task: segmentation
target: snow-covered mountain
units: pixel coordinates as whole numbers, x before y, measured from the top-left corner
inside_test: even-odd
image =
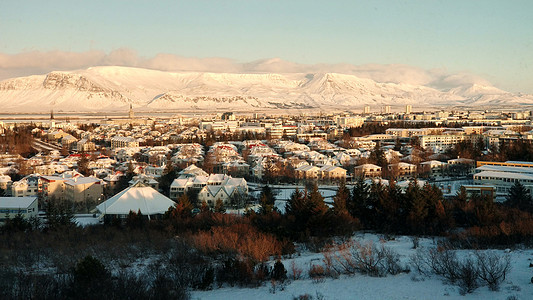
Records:
[[[398,83],[383,83],[352,75],[335,73],[245,73],[167,72],[136,68],[111,66],[113,67],[94,67],[77,71],[57,71],[42,75],[37,75],[10,79],[0,82],[0,104],[5,112],[44,112],[52,109],[56,111],[100,111],[123,110],[131,104],[137,109],[156,110],[166,109],[219,111],[223,109],[250,110],[293,108],[348,109],[360,108],[364,105],[383,105],[400,106],[410,104],[422,107],[459,105],[464,106],[492,106],[533,104],[533,96],[509,93],[490,86],[476,84],[465,86],[459,86],[443,90],[421,85]],[[277,64],[277,61],[262,62],[262,64]]]

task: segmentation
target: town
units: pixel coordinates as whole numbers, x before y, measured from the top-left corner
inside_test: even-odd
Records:
[[[44,203],[51,198],[70,201],[75,205],[77,214],[95,212],[96,206],[129,186],[147,186],[175,201],[184,193],[193,199],[196,209],[204,203],[213,209],[217,205],[237,209],[257,204],[252,192],[267,184],[285,188],[315,183],[320,187],[333,189],[341,182],[351,185],[359,178],[378,180],[386,184],[391,180],[405,189],[414,178],[422,185],[428,182],[438,187],[446,197],[454,197],[463,186],[469,194],[482,194],[496,201],[503,202],[514,183],[519,182],[529,190],[533,188],[533,163],[527,162],[533,134],[529,112],[412,112],[412,106],[408,104],[403,112],[391,113],[391,107],[387,106],[372,114],[368,105],[361,114],[330,114],[287,116],[267,116],[263,115],[239,116],[229,112],[207,118],[183,117],[165,119],[137,118],[131,108],[127,116],[87,123],[55,119],[52,112],[50,120],[24,123],[0,123],[2,135],[0,181],[3,200],[15,205],[11,208],[0,202],[0,208],[13,214],[22,211],[32,216],[38,213],[33,200],[38,199],[40,209],[45,209]],[[22,130],[29,132],[22,141],[13,135]],[[14,202],[8,197],[27,197],[27,202]]]
[[[492,247],[529,241],[533,222],[531,192],[533,188],[533,127],[530,113],[507,111],[414,111],[410,104],[394,113],[388,105],[373,113],[368,105],[360,112],[281,115],[223,113],[201,116],[146,117],[136,115],[132,107],[121,116],[72,120],[57,113],[38,120],[4,121],[0,123],[0,217],[2,234],[22,233],[6,245],[11,261],[22,263],[24,272],[35,268],[42,247],[53,250],[42,263],[55,270],[56,293],[73,298],[71,290],[61,288],[81,285],[96,293],[98,274],[124,282],[134,282],[143,288],[135,291],[135,297],[144,293],[178,293],[171,297],[187,299],[190,290],[201,291],[224,285],[259,286],[267,279],[272,279],[271,294],[284,287],[286,279],[299,280],[302,272],[292,256],[304,250],[323,253],[325,266],[309,263],[306,278],[320,282],[323,278],[360,273],[378,277],[401,274],[416,268],[421,275],[455,276],[461,294],[471,293],[483,284],[496,292],[512,266],[507,256],[478,256],[473,262],[446,257],[453,247]],[[423,236],[442,236],[448,238],[441,255],[423,254],[402,265],[390,249],[369,244],[353,244],[342,239],[366,231],[385,235],[381,242],[394,241],[393,235],[411,235],[414,252]],[[152,267],[111,276],[101,260],[125,272],[141,261],[148,264],[138,250],[150,252],[167,271],[154,275]],[[470,277],[428,267],[439,262],[467,270],[492,263],[495,268],[485,271],[498,278],[488,282],[481,271]],[[76,272],[84,272],[85,264],[98,267],[90,278],[77,283]],[[126,298],[130,290],[108,282],[105,287]],[[62,269],[57,263],[59,252],[74,258]],[[24,235],[36,235],[28,253],[20,250],[26,246]],[[69,284],[59,283],[60,274],[73,274],[74,281]],[[366,269],[355,262],[371,263],[364,258],[377,260],[379,264]],[[109,240],[96,246],[89,241],[107,236]],[[134,279],[140,271],[157,279]],[[278,258],[272,268],[264,264],[276,254]],[[355,249],[351,257],[342,256],[342,249]],[[76,246],[64,248],[63,240],[76,241]],[[127,254],[112,254],[116,247],[122,247]],[[170,251],[172,261],[164,261],[165,251]],[[288,259],[292,261],[290,274],[285,268]],[[77,257],[88,251],[99,254]],[[38,284],[25,286],[34,292]],[[173,246],[164,245],[172,236]],[[36,283],[46,279],[31,277]],[[23,278],[12,275],[20,283]]]

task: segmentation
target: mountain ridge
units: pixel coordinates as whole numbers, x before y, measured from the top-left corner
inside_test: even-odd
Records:
[[[54,110],[59,111],[105,111],[122,110],[131,104],[137,108],[149,110],[170,109],[213,111],[224,109],[236,109],[251,110],[292,108],[297,109],[308,108],[333,109],[355,109],[367,105],[380,105],[403,106],[407,104],[425,107],[466,105],[471,106],[533,105],[533,95],[515,94],[504,91],[490,85],[470,84],[443,89],[409,83],[379,82],[349,74],[330,72],[275,73],[271,72],[237,73],[191,72],[170,72],[140,68],[109,66],[102,66],[73,71],[52,71],[45,75],[34,75],[9,79],[0,81],[0,103],[6,112],[34,112]],[[256,64],[276,64],[281,63],[276,59]]]

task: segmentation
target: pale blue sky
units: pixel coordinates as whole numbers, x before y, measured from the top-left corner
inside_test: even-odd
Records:
[[[0,53],[13,54],[31,51],[48,51],[55,50],[81,52],[92,50],[110,51],[121,48],[133,49],[142,57],[151,57],[159,53],[168,53],[190,57],[226,57],[242,62],[275,57],[298,63],[404,64],[426,68],[444,68],[450,71],[468,71],[479,75],[507,90],[533,93],[533,1],[476,1],[472,0],[452,1],[288,1],[114,1],[23,1],[0,0]]]

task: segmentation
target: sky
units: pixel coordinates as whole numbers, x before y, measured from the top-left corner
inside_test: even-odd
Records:
[[[84,67],[97,64],[139,65],[138,61],[164,57],[199,59],[224,58],[239,64],[273,57],[300,64],[405,65],[428,70],[445,70],[450,73],[471,73],[486,79],[499,88],[514,92],[533,93],[533,0],[499,0],[437,1],[433,0],[363,1],[321,1],[277,0],[177,1],[93,0],[89,1],[63,0],[39,1],[1,0],[0,5],[0,79],[35,72]]]

